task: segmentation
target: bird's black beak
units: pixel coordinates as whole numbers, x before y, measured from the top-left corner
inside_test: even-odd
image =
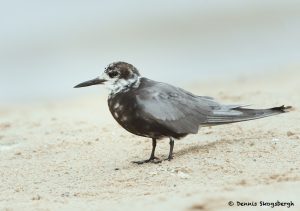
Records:
[[[79,88],[89,86],[95,85],[102,84],[108,80],[97,78],[90,80],[79,84],[74,87],[75,88]]]

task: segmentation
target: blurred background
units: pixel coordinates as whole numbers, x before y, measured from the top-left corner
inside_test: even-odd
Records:
[[[134,64],[144,76],[178,85],[186,83],[217,78],[235,78],[252,74],[273,73],[300,66],[300,0],[254,0],[248,1],[234,0],[218,1],[190,0],[186,1],[164,0],[141,1],[137,0],[125,1],[118,0],[110,1],[70,1],[66,0],[42,1],[33,0],[21,1],[7,1],[1,0],[0,8],[0,104],[7,103],[39,101],[43,100],[62,99],[99,91],[95,88],[76,90],[71,88],[78,83],[98,76],[110,62],[122,60]]]

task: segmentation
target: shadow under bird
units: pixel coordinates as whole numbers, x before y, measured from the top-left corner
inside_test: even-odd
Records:
[[[116,62],[109,65],[101,76],[91,80],[81,83],[73,88],[77,88],[100,84],[104,84],[110,91],[108,102],[109,109],[114,118],[123,128],[132,133],[139,136],[147,137],[152,139],[152,150],[150,158],[146,160],[133,162],[139,164],[150,162],[157,163],[162,161],[155,156],[156,141],[160,139],[165,138],[170,138],[170,147],[168,160],[173,159],[173,155],[174,139],[179,139],[191,134],[196,134],[201,126],[212,126],[239,122],[257,119],[279,114],[286,112],[290,107],[283,106],[266,109],[249,109],[244,106],[238,105],[224,105],[217,102],[212,97],[202,96],[198,96],[182,89],[168,84],[151,80],[141,76],[137,68],[130,64],[125,62]]]

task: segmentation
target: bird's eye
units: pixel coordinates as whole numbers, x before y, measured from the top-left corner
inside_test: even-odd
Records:
[[[113,78],[117,76],[118,74],[118,72],[116,71],[111,71],[113,72],[109,72],[108,74],[110,78]]]

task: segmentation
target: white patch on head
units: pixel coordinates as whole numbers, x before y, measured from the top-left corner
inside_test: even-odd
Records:
[[[112,67],[116,64],[114,63],[112,63],[108,65],[108,68]]]
[[[115,78],[111,78],[104,72],[99,78],[107,80],[104,84],[106,88],[110,91],[110,96],[111,96],[121,91],[126,91],[129,87],[130,85],[134,84],[134,86],[132,87],[137,88],[140,84],[140,76],[134,75],[135,76],[126,80],[124,79]]]
[[[117,112],[114,112],[114,115],[117,119],[119,116]]]

